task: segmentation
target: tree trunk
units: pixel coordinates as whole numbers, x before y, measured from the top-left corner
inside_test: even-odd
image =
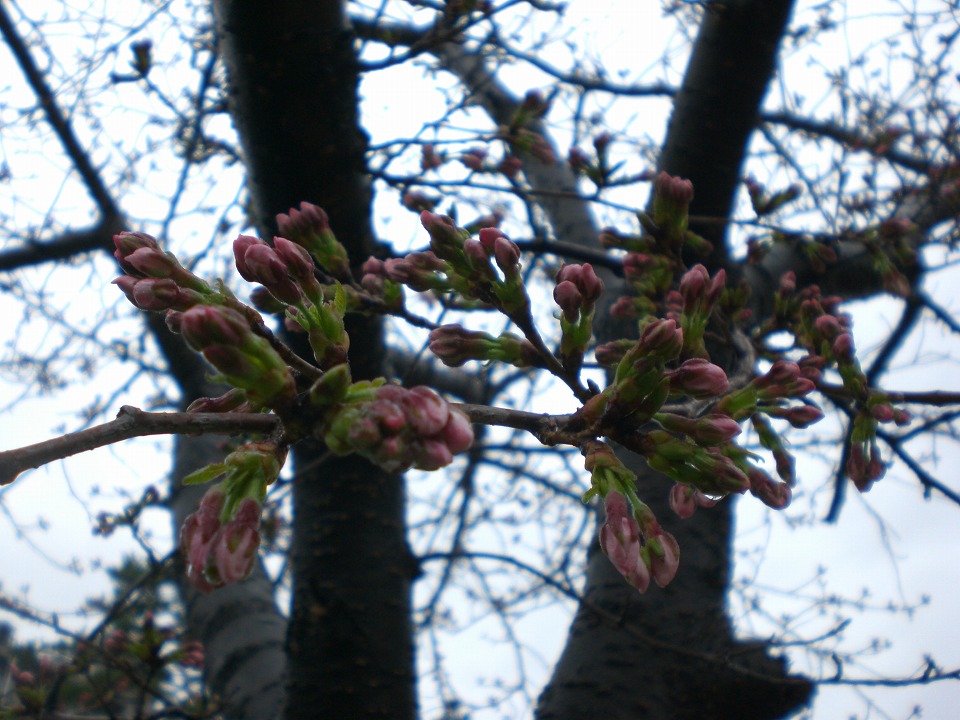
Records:
[[[289,672],[286,718],[371,718],[412,719],[417,715],[410,587],[415,568],[405,539],[403,482],[355,457],[325,460],[319,443],[302,443],[295,448],[294,513],[292,558],[293,596],[287,643]],[[354,260],[362,259],[371,252],[370,201],[365,162],[366,139],[358,120],[358,63],[342,3],[336,0],[253,3],[237,0],[215,0],[218,28],[229,75],[231,113],[240,135],[249,174],[249,188],[255,220],[265,238],[273,236],[275,214],[307,200],[322,206],[330,216],[331,226]],[[359,318],[348,323],[353,378],[379,376],[384,355],[381,324],[377,319]]]

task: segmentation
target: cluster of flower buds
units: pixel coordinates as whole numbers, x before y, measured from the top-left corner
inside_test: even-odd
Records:
[[[329,367],[344,362],[349,345],[349,337],[345,330],[344,322],[347,306],[347,296],[339,283],[334,284],[332,298],[327,299],[325,289],[316,279],[313,259],[304,247],[282,237],[275,237],[273,247],[256,237],[241,235],[234,242],[233,248],[238,271],[245,280],[260,283],[278,303],[285,306],[288,319],[308,334],[309,342],[320,367]]]
[[[435,470],[451,463],[455,455],[468,449],[473,441],[472,425],[466,415],[450,406],[448,402],[434,391],[423,386],[408,389],[395,385],[386,385],[383,381],[350,383],[348,368],[344,365],[327,372],[309,392],[314,404],[329,405],[323,424],[323,438],[328,447],[337,454],[357,453],[390,472],[402,472],[412,467],[423,470]]]
[[[640,450],[651,468],[666,475],[675,481],[695,487],[710,497],[722,497],[732,492],[741,493],[751,487],[747,475],[739,463],[724,453],[732,453],[737,449],[731,443],[718,447],[704,447],[689,439],[680,438],[664,430],[653,430],[645,435],[640,444]]]
[[[726,278],[725,272],[722,268],[711,278],[704,265],[696,265],[682,276],[679,285],[679,304],[682,308],[679,318],[684,334],[684,352],[686,356],[703,358],[708,356],[703,337],[713,310],[723,291]]]
[[[415,276],[417,282],[423,281],[425,285],[438,280],[434,277],[431,281],[429,273],[445,273],[448,286],[468,299],[481,301],[496,308],[519,324],[527,326],[530,322],[530,302],[522,279],[519,248],[497,228],[485,228],[480,230],[477,240],[472,239],[468,230],[457,227],[452,218],[423,211],[420,222],[430,235],[430,245],[433,255],[446,265]]]
[[[188,577],[194,586],[205,592],[247,577],[253,568],[260,543],[260,514],[267,487],[277,479],[285,458],[285,450],[270,442],[252,442],[244,445],[228,455],[223,462],[207,466],[184,479],[184,484],[200,484],[224,475],[222,481],[205,493],[196,511],[185,520],[180,533],[180,547],[187,564]]]
[[[590,264],[564,264],[556,275],[553,296],[555,301],[561,310],[560,322],[562,331],[559,355],[564,367],[572,371],[579,369],[585,351],[592,337],[592,323],[596,304],[603,292],[605,286]]]
[[[679,250],[687,239],[688,217],[689,206],[694,196],[693,184],[688,180],[671,176],[665,172],[661,172],[653,181],[652,226],[651,230],[663,248],[670,251],[675,255],[679,255]]]
[[[113,255],[126,274],[113,281],[136,307],[150,311],[183,311],[202,303],[216,303],[223,301],[223,296],[212,288],[203,280],[184,268],[172,254],[162,251],[154,237],[143,233],[123,232],[114,236],[115,251]]]
[[[606,412],[621,416],[631,415],[640,423],[646,420],[658,411],[669,395],[671,383],[665,372],[665,365],[678,357],[683,346],[683,333],[674,320],[655,320],[646,326],[636,344],[626,352],[617,367],[613,381],[605,392],[610,392]]]
[[[268,340],[254,333],[247,318],[238,311],[223,306],[197,305],[178,316],[179,331],[189,346],[199,353],[221,373],[224,381],[246,392],[246,399],[257,405],[274,408],[283,407],[296,399],[295,382],[286,363]]]
[[[693,515],[698,508],[710,508],[717,504],[719,500],[709,497],[696,487],[681,483],[676,483],[671,489],[669,496],[669,503],[672,510],[682,519],[687,519]]]
[[[604,500],[605,520],[599,531],[599,539],[602,550],[626,581],[641,592],[646,592],[652,578],[660,588],[670,583],[675,576],[679,565],[680,550],[675,538],[661,528],[651,509],[637,497],[633,474],[618,460],[610,447],[604,443],[589,440],[582,448],[585,458],[585,468],[591,472],[591,488],[585,497],[599,496]]]
[[[528,341],[507,331],[496,337],[484,332],[467,330],[456,324],[442,326],[431,331],[429,338],[429,350],[446,365],[452,367],[459,367],[471,360],[477,360],[482,362],[495,361],[503,362],[519,368],[545,367],[544,361],[534,346]]]
[[[342,282],[349,282],[352,277],[347,250],[336,238],[330,226],[327,214],[320,207],[303,201],[298,209],[291,209],[288,213],[276,215],[277,226],[281,236],[306,249],[316,260],[319,265],[334,278]]]

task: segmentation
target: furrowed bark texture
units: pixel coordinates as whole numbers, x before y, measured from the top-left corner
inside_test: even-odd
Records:
[[[293,597],[287,644],[289,676],[285,718],[415,718],[416,708],[410,589],[413,566],[405,538],[403,479],[389,475],[356,457],[324,460],[320,444],[303,443],[295,448],[294,519],[292,559]],[[342,3],[330,0],[253,3],[237,0],[215,0],[218,29],[229,76],[231,112],[240,135],[249,174],[249,188],[257,224],[267,238],[275,231],[274,215],[307,200],[326,209],[333,229],[354,260],[362,261],[371,251],[370,196],[365,174],[366,138],[358,126],[357,64],[352,35],[344,19]],[[381,326],[378,320],[362,318],[349,324],[353,378],[377,376],[384,356]]]
[[[806,679],[787,676],[783,660],[767,657],[763,645],[737,642],[726,615],[726,595],[730,577],[733,503],[728,501],[681,524],[666,505],[670,482],[627,453],[626,462],[637,475],[640,494],[681,545],[681,567],[676,579],[665,589],[653,588],[642,597],[626,584],[594,543],[590,550],[584,600],[575,617],[566,646],[537,708],[538,720],[573,720],[587,716],[615,719],[779,718],[806,703],[813,687]],[[788,0],[750,0],[709,5],[675,106],[661,160],[661,169],[692,180],[697,193],[690,214],[728,218],[740,180],[740,170],[763,96],[774,69],[777,48],[793,5]],[[711,271],[727,265],[724,226],[705,224],[690,228],[714,242]],[[733,357],[717,361],[737,362]]]

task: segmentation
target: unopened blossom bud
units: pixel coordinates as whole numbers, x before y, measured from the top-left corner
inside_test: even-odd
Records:
[[[661,530],[659,533],[648,535],[646,548],[650,563],[650,572],[657,585],[662,588],[667,586],[674,578],[678,569],[680,556],[680,550],[678,542],[670,533]]]
[[[641,556],[640,533],[639,526],[628,506],[624,494],[610,490],[604,499],[606,518],[599,534],[600,545],[604,553],[618,571],[627,581],[641,592],[645,592],[650,583],[650,573]]]
[[[613,367],[617,365],[629,349],[635,345],[633,341],[625,339],[619,340],[597,345],[594,350],[595,358],[597,363],[606,367]]]
[[[694,197],[693,184],[688,180],[671,176],[665,172],[661,172],[654,180],[653,186],[654,194],[653,211],[654,219],[658,226],[665,228],[669,227],[674,231],[670,233],[674,240],[679,240],[677,234],[686,231],[688,208]]]
[[[201,351],[208,346],[219,344],[239,346],[251,332],[248,320],[238,312],[229,308],[206,306],[198,306],[183,314],[181,321],[181,334],[193,350]]]
[[[553,296],[555,301],[561,309],[566,320],[572,323],[577,321],[584,302],[583,298],[581,294],[574,283],[569,281],[564,281],[557,284],[553,292]]]
[[[302,301],[302,292],[289,276],[287,266],[276,250],[263,241],[253,237],[241,235],[235,241],[233,246],[237,268],[244,279],[262,284],[281,302],[294,305]]]
[[[342,281],[348,281],[351,276],[348,256],[345,248],[336,238],[330,226],[327,214],[319,207],[307,202],[302,202],[298,209],[290,209],[287,214],[276,215],[278,229],[281,236],[305,248],[330,275]]]
[[[445,444],[452,454],[456,455],[469,449],[473,445],[474,436],[471,422],[467,416],[459,410],[451,407],[448,420],[437,436],[439,440]]]
[[[435,147],[431,142],[423,146],[421,150],[421,158],[420,162],[421,168],[424,172],[440,167],[444,161],[444,155],[437,153]]]
[[[139,248],[124,257],[126,264],[133,268],[139,276],[153,278],[171,278],[180,266],[173,256],[156,248],[146,246]]]
[[[843,329],[838,319],[832,315],[822,315],[816,319],[815,324],[816,329],[828,340],[832,340],[841,333]]]
[[[430,436],[438,434],[448,422],[450,415],[449,404],[429,387],[419,386],[409,390],[403,397],[401,401],[403,410],[410,425],[417,434],[424,436]]]
[[[312,258],[305,248],[282,237],[275,237],[273,246],[276,253],[285,265],[288,273],[301,282],[315,280],[314,271],[315,266]]]
[[[708,271],[703,265],[698,264],[686,272],[681,278],[679,285],[679,290],[684,302],[684,312],[690,314],[696,312],[701,303],[708,284],[710,279]]]
[[[258,530],[260,522],[260,505],[255,500],[248,498],[240,503],[234,518],[223,526],[213,544],[213,549],[215,566],[206,570],[208,577],[214,573],[222,584],[229,584],[246,578],[253,569],[260,544],[260,535]]]
[[[518,275],[520,268],[519,262],[521,255],[519,247],[505,236],[501,235],[494,239],[493,254],[497,265],[507,278],[513,277]],[[482,234],[486,228],[480,232]]]
[[[817,422],[823,418],[824,414],[820,409],[813,405],[804,404],[787,409],[784,416],[792,426],[799,429],[803,429]]]
[[[890,422],[894,419],[894,414],[892,406],[886,403],[880,403],[873,406],[870,410],[873,417],[879,422]]]
[[[854,359],[854,345],[851,333],[842,333],[835,338],[832,344],[831,349],[838,362],[851,363]]]
[[[792,490],[788,484],[774,480],[762,470],[751,467],[748,477],[750,482],[750,492],[768,506],[774,509],[782,509],[789,505],[792,498]]]
[[[641,334],[639,344],[644,354],[654,354],[666,362],[678,356],[683,346],[683,332],[678,326],[674,319],[660,319],[652,322],[646,326]]]
[[[469,360],[489,360],[496,341],[491,335],[481,332],[469,331],[458,325],[445,325],[431,331],[429,338],[429,349],[435,355],[446,365],[453,367],[460,367]]]
[[[722,368],[702,358],[693,358],[683,362],[678,368],[666,371],[666,375],[669,379],[671,392],[684,394],[694,398],[703,398],[719,396],[726,392],[729,386],[728,378]]]
[[[523,167],[523,163],[521,159],[515,156],[511,155],[503,158],[496,168],[502,174],[508,178],[513,179],[519,174]]]
[[[140,272],[127,262],[126,258],[138,250],[144,248],[148,248],[161,253],[159,245],[155,238],[144,233],[135,233],[125,231],[113,236],[115,249],[114,256],[121,267],[124,271],[135,276]]]
[[[460,159],[464,166],[471,170],[478,171],[482,171],[487,154],[486,150],[481,148],[475,148],[466,152]]]
[[[683,483],[676,483],[671,489],[669,496],[669,503],[672,510],[682,519],[686,519],[693,515],[698,508],[709,508],[715,506],[718,501],[707,496],[697,488]]]
[[[431,240],[430,245],[433,252],[441,259],[450,259],[458,256],[463,251],[464,241],[469,238],[469,233],[462,229],[457,227],[453,219],[448,216],[435,214],[424,210],[420,215],[421,224],[429,233]]]
[[[572,147],[569,152],[568,157],[568,163],[570,167],[575,173],[580,174],[586,171],[591,165],[590,159],[584,151],[578,147]]]

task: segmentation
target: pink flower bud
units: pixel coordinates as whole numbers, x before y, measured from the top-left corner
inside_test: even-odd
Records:
[[[555,301],[561,309],[565,318],[569,322],[576,322],[579,316],[583,303],[583,298],[581,294],[574,283],[569,281],[562,281],[554,288],[553,295]]]
[[[640,535],[639,526],[629,509],[624,494],[611,490],[604,500],[605,504],[606,520],[600,531],[599,537],[601,548],[616,569],[629,582],[643,592],[648,588],[650,578],[649,573],[640,555]]]
[[[450,408],[448,422],[438,435],[438,439],[444,443],[454,455],[465,451],[473,445],[474,436],[470,420],[463,412]]]
[[[511,179],[515,178],[523,168],[523,164],[519,157],[513,156],[507,156],[497,165],[497,170],[505,176]]]
[[[255,563],[260,543],[260,536],[258,530],[260,519],[260,505],[254,499],[248,498],[241,502],[234,519],[223,526],[213,544],[215,570],[216,576],[223,585],[245,579],[250,573]],[[214,574],[208,568],[208,575]]]
[[[139,276],[154,278],[171,278],[180,266],[178,262],[170,255],[156,248],[150,247],[140,247],[125,257],[126,263],[134,269]]]
[[[836,337],[832,345],[832,351],[838,362],[842,362],[849,363],[853,361],[854,353],[854,345],[851,333],[842,333]]]
[[[487,156],[486,150],[481,148],[475,148],[466,152],[459,160],[469,169],[476,171],[482,171],[484,162]]]
[[[282,237],[274,237],[274,249],[277,255],[285,264],[289,274],[300,280],[314,280],[314,263],[312,258],[305,248]]]
[[[832,315],[822,315],[815,320],[815,327],[827,340],[831,340],[841,333],[843,329],[838,319]]]
[[[449,448],[442,442],[438,440],[426,440],[421,443],[420,451],[417,454],[415,467],[422,470],[433,471],[448,465],[453,461],[453,456]]]
[[[671,392],[681,393],[696,398],[702,398],[718,396],[726,392],[729,386],[729,382],[725,373],[722,368],[702,358],[695,358],[684,361],[678,368],[666,372],[666,376],[670,379]]]
[[[658,586],[662,588],[669,584],[675,576],[679,566],[680,548],[675,538],[669,533],[662,531],[648,540],[648,545],[650,549],[650,570],[654,580]]]
[[[669,495],[669,504],[672,510],[682,519],[687,519],[695,513],[697,506],[694,496],[696,489],[688,485],[680,483],[675,483],[671,489]]]
[[[789,505],[792,498],[792,491],[788,484],[775,481],[759,468],[751,468],[749,475],[751,494],[757,497],[765,504],[774,509],[782,509]]]
[[[408,390],[402,401],[402,406],[411,426],[417,434],[425,437],[438,434],[448,422],[450,412],[448,403],[443,398],[430,388],[423,386],[419,386]]]
[[[183,313],[181,320],[181,333],[192,348],[198,351],[213,344],[222,344],[238,346],[251,331],[247,319],[238,312],[229,308],[203,305],[198,305]]]
[[[677,325],[676,321],[671,319],[654,320],[644,328],[639,342],[645,353],[653,353],[665,360],[672,360],[678,356],[683,346],[683,332]]]
[[[131,274],[138,275],[138,271],[131,265],[127,262],[126,258],[133,253],[142,248],[149,248],[158,252],[160,251],[159,245],[153,237],[144,233],[134,233],[125,231],[113,236],[115,248],[114,256],[124,271]]]
[[[824,414],[820,409],[813,405],[804,404],[799,406],[788,409],[785,416],[789,423],[795,428],[802,429],[817,422],[823,418]]]

